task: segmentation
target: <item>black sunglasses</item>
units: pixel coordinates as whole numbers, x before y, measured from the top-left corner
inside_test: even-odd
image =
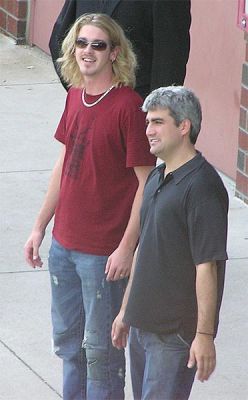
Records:
[[[81,38],[77,38],[75,42],[76,47],[81,48],[79,49],[83,49],[86,48],[90,43],[91,48],[94,50],[98,51],[102,51],[106,50],[106,49],[108,45],[105,41],[101,40],[88,41],[87,39]]]

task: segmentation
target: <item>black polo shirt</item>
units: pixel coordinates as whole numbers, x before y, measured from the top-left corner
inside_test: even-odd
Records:
[[[160,165],[152,171],[146,183],[141,211],[141,233],[135,273],[124,319],[130,325],[148,331],[156,333],[167,333],[177,331],[183,331],[189,335],[194,335],[197,322],[197,305],[195,284],[196,276],[196,265],[210,261],[216,261],[218,266],[218,304],[216,316],[216,331],[217,333],[218,317],[223,291],[225,269],[227,230],[228,195],[221,179],[215,170],[199,152],[194,158],[164,178],[165,164]]]

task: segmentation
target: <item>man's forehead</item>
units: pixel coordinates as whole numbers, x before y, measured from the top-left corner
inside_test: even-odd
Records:
[[[107,34],[104,30],[99,27],[95,26],[94,25],[89,23],[82,26],[79,31],[79,35],[82,36],[86,35],[84,36],[91,35],[89,36],[95,35],[97,39],[98,36],[103,39],[108,39],[108,35]]]
[[[156,108],[149,110],[148,111],[146,117],[147,120],[160,119],[165,119],[163,118],[169,115],[169,110],[166,108],[156,107],[158,108]]]

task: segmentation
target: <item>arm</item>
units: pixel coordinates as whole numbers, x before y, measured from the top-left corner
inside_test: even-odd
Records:
[[[202,382],[208,379],[214,370],[216,365],[216,357],[214,341],[214,327],[217,299],[217,267],[215,262],[208,262],[206,263],[197,265],[196,270],[196,291],[198,310],[198,317],[196,335],[191,346],[188,367],[191,368],[195,365],[197,365],[197,378]]]
[[[137,245],[139,234],[140,218],[139,216],[143,193],[144,186],[148,175],[153,168],[149,166],[144,166],[140,167],[133,167],[138,180],[138,188],[136,192],[132,207],[130,218],[122,239],[118,247],[109,257],[107,262],[105,271],[107,280],[117,280],[129,276],[131,268],[134,251]]]
[[[135,269],[138,247],[137,247],[134,255],[133,260],[131,271],[127,287],[125,292],[120,310],[114,321],[112,325],[112,333],[111,331],[112,342],[113,346],[119,349],[126,347],[128,334],[129,332],[129,326],[123,322],[123,320],[126,308],[128,301],[131,288]]]
[[[56,163],[52,173],[47,192],[43,203],[37,218],[30,236],[27,241],[24,247],[25,258],[28,264],[32,266],[33,268],[42,266],[42,262],[39,255],[39,248],[41,244],[45,234],[45,230],[47,226],[54,214],[59,195],[60,187],[60,183],[61,175],[65,152],[65,146],[63,146],[60,156]]]

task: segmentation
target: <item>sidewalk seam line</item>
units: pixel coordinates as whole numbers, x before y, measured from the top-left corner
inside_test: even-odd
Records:
[[[14,271],[2,271],[1,270],[0,275],[7,274],[14,274],[18,273],[16,274],[25,273],[33,273],[48,272],[48,269],[44,269],[38,270],[40,269],[30,269],[32,270],[28,270]]]
[[[31,366],[30,366],[20,357],[6,344],[0,339],[0,343],[13,355],[24,365],[37,377],[47,386],[55,393],[61,398],[63,397],[45,380],[45,379],[34,370],[33,370]]]
[[[17,173],[26,173],[41,172],[48,172],[53,170],[51,169],[39,169],[35,170],[36,169],[32,170],[18,170],[4,171],[0,171],[0,174],[4,174]]]
[[[34,82],[32,83],[12,83],[14,84],[2,83],[1,82],[0,87],[5,87],[5,88],[9,87],[20,86],[27,86],[44,85],[51,85],[60,84],[60,82]]]

